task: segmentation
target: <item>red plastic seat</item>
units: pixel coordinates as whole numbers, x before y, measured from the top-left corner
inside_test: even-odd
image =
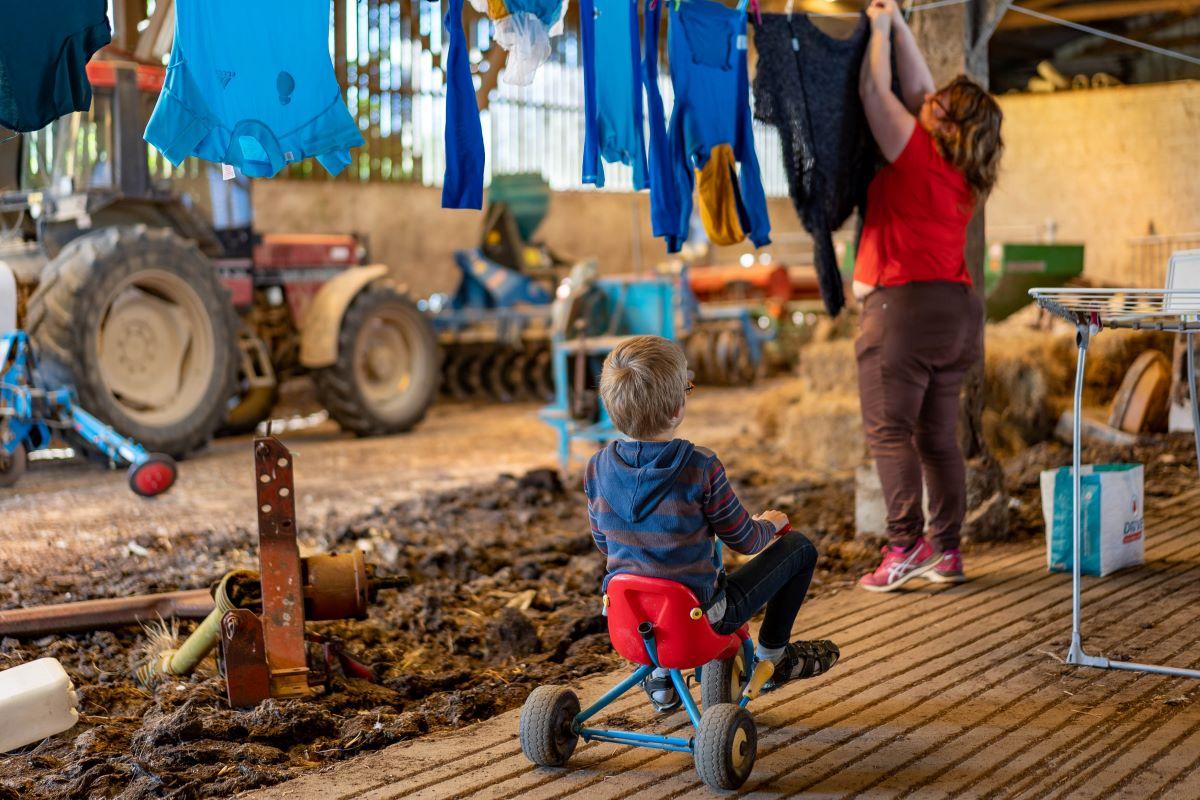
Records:
[[[714,632],[705,615],[693,620],[691,612],[701,606],[692,591],[678,582],[658,578],[620,574],[610,580],[607,587],[609,601],[607,621],[610,638],[614,647],[620,655],[632,662],[647,665],[653,664],[637,627],[644,622],[651,622],[660,667],[674,669],[689,669],[701,666],[712,660],[731,658],[749,635],[747,625],[732,634],[721,635]]]

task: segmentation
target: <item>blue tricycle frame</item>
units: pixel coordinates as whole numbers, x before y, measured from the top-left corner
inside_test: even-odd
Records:
[[[0,460],[0,485],[13,485],[19,478],[28,452],[49,447],[55,430],[70,430],[87,446],[105,458],[111,465],[129,465],[128,480],[131,489],[140,496],[151,497],[167,491],[173,484],[177,474],[175,462],[170,456],[149,451],[79,407],[73,389],[66,387],[45,389],[40,380],[31,343],[25,330],[15,330],[0,335]]]

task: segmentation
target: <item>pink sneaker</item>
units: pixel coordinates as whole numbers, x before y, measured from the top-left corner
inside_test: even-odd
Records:
[[[927,541],[921,539],[907,551],[889,546],[883,547],[883,561],[875,571],[860,578],[859,585],[868,591],[887,592],[898,588],[910,579],[927,573],[939,564],[940,558]]]
[[[943,583],[961,583],[966,581],[961,553],[956,549],[943,551],[935,567],[923,575],[928,581]]]

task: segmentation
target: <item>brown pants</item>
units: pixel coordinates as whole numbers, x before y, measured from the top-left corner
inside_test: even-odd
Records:
[[[856,348],[864,433],[879,474],[888,512],[887,531],[891,545],[908,548],[924,534],[925,522],[922,506],[923,482],[928,486],[931,540],[941,550],[958,548],[966,501],[965,467],[957,436],[961,388],[967,370],[982,356],[982,301],[969,285],[946,282],[922,282],[875,290],[864,302]]]

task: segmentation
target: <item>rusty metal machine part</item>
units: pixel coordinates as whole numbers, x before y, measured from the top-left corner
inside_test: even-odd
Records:
[[[154,621],[158,619],[203,619],[214,609],[214,602],[209,590],[200,589],[157,594],[139,595],[121,598],[108,598],[69,603],[0,611],[0,636],[29,637],[96,630]]]
[[[267,654],[262,623],[253,612],[243,609],[235,609],[226,613],[222,619],[220,629],[220,641],[227,687],[227,695],[230,705],[236,708],[253,706],[271,696],[272,677]]]
[[[303,559],[304,575],[303,589],[306,617],[310,620],[318,621],[342,619],[365,619],[370,598],[370,577],[362,551],[355,550],[347,553],[336,553],[309,556]]]
[[[269,695],[280,698],[303,697],[310,693],[304,634],[304,602],[300,556],[296,536],[293,471],[290,451],[273,436],[255,439],[255,471],[257,484],[260,574],[263,609],[261,624],[271,678]]]

